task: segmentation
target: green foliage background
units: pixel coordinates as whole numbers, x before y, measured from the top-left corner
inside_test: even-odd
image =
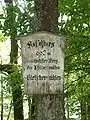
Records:
[[[65,108],[67,120],[71,120],[72,115],[74,115],[78,116],[78,120],[85,120],[89,120],[90,116],[89,117],[90,111],[90,63],[90,0],[60,0],[59,3],[60,3],[58,7],[59,14],[61,15],[61,23],[60,21],[58,25],[59,27],[59,34],[62,35],[66,35],[67,39],[65,43],[65,91]],[[35,31],[36,26],[35,21],[34,8],[33,1],[27,0],[23,8],[18,2],[14,5],[7,5],[4,9],[4,13],[0,15],[0,27],[2,32],[5,36],[9,36],[14,33],[16,37],[23,35],[28,35],[26,34],[34,33]],[[9,82],[13,78],[17,80],[16,72],[12,74],[8,78]],[[67,17],[67,21],[63,21],[63,17],[65,14]],[[0,40],[1,42],[4,38],[1,33],[0,36]],[[3,19],[4,23],[2,25],[2,21]],[[85,108],[81,109],[83,105],[84,107]],[[19,77],[18,79],[20,80],[20,76],[17,77]],[[85,115],[85,119],[83,119],[84,117]]]

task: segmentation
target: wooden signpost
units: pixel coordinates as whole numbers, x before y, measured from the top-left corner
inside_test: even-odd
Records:
[[[23,71],[23,76],[25,87],[25,92],[29,94],[57,94],[61,91],[63,91],[63,80],[64,74],[63,76],[64,70],[64,37],[62,37],[46,32],[39,32],[29,36],[25,36],[21,38],[22,57]]]

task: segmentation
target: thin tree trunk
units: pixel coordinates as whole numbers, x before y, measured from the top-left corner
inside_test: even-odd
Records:
[[[28,95],[28,105],[29,109],[28,116],[29,116],[28,120],[31,120],[31,97],[32,96]]]
[[[34,110],[35,118],[34,120],[65,120],[64,111],[64,105],[63,92],[57,94],[56,95],[54,94],[40,95],[41,94],[37,95],[34,95],[34,103],[33,101],[34,107],[33,105]],[[58,32],[58,0],[34,0],[35,2],[36,17],[37,23],[37,31],[47,31],[55,33]]]
[[[86,102],[83,98],[81,101],[81,120],[87,120],[86,109]]]
[[[84,81],[82,79],[82,84],[81,88],[82,98],[80,102],[81,112],[81,120],[87,120],[87,106],[86,101],[87,103],[86,99],[86,96],[82,93],[84,93],[84,87],[83,89]]]
[[[3,78],[1,74],[1,120],[3,120]]]
[[[19,80],[16,82],[14,81],[16,81],[15,78],[12,82],[12,94],[13,98],[14,112],[14,120],[23,120],[23,99],[21,87],[20,82],[18,82]],[[13,34],[11,34],[11,51],[10,62],[16,64],[17,64],[18,51],[18,47],[17,40],[15,40],[15,35]]]
[[[9,113],[7,117],[7,120],[9,120],[10,115],[12,107],[12,99],[10,105],[11,105],[9,111]]]
[[[87,108],[87,116],[88,120],[90,120],[90,95],[88,95]]]
[[[30,120],[36,120],[35,117],[35,112],[36,102],[35,98],[36,99],[34,95],[32,98],[31,106],[31,110],[30,108],[31,112],[31,113],[29,117],[30,117]]]
[[[71,119],[69,117],[69,109],[68,98],[67,99],[67,103],[66,107],[67,111],[67,120]]]
[[[12,79],[11,83],[12,87],[12,93],[13,99],[14,113],[14,120],[23,120],[23,98],[22,94],[21,85],[19,81],[21,80],[17,80],[16,82],[16,79]],[[10,63],[14,65],[15,64],[17,64],[18,52],[18,47],[17,40],[15,38],[17,35],[17,31],[15,26],[14,28],[14,24],[15,20],[13,16],[13,11],[12,8],[12,7],[9,6],[14,4],[12,2],[12,0],[5,0],[6,3],[10,3],[6,5],[8,6],[7,7],[11,7],[9,9],[7,9],[7,15],[11,13],[12,13],[11,16],[12,14],[12,22],[10,28],[11,26],[10,30],[11,44],[11,48],[10,59]]]

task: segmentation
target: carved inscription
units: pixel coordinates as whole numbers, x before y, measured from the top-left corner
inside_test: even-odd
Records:
[[[46,33],[38,33],[30,36],[22,37],[21,41],[22,53],[22,57],[23,71],[23,75],[25,86],[25,88],[26,92],[34,94],[57,94],[59,90],[60,91],[63,90],[63,80],[64,62],[63,49],[61,48],[64,48],[64,43],[63,38]]]

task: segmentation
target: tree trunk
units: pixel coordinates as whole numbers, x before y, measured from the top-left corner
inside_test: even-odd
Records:
[[[9,114],[8,112],[7,120],[9,120],[10,115],[12,107],[12,99],[10,105],[11,105],[9,109]]]
[[[67,120],[71,119],[68,117],[70,116],[69,113],[69,108],[68,99],[68,95],[67,98],[67,102],[66,106],[67,114]]]
[[[22,94],[21,85],[19,81],[21,80],[17,79],[19,80],[14,79],[13,78],[11,82],[12,92],[13,99],[14,113],[14,120],[23,120],[23,98]],[[12,7],[11,6],[8,10],[7,8],[7,15],[11,15],[9,14],[12,13],[12,22],[10,28],[11,26],[10,30],[11,44],[11,49],[10,58],[10,62],[12,65],[17,64],[18,52],[18,47],[17,40],[15,38],[17,34],[17,30],[15,26],[14,25],[15,20],[14,20]],[[6,3],[10,3],[6,5],[8,6],[7,7],[9,7],[11,5],[13,5],[12,0],[5,0]]]
[[[90,94],[88,95],[87,106],[87,116],[88,120],[90,120]]]
[[[1,120],[3,120],[3,78],[1,73]]]
[[[31,99],[32,99],[30,95],[28,95],[28,105],[29,109],[28,116],[29,116],[28,120],[32,120],[32,118],[31,113],[32,115],[31,110]]]
[[[47,31],[55,33],[58,32],[58,0],[34,0],[35,2],[35,6],[36,16],[37,30],[38,31]]]
[[[64,106],[63,91],[62,93],[54,94],[38,95],[34,95],[34,101],[36,101],[32,104],[34,104],[33,109],[34,107],[34,113],[33,111],[35,119],[33,120],[65,120],[64,111]],[[58,0],[36,0],[34,1],[35,3],[36,16],[37,24],[37,31],[47,31],[55,33],[58,32]]]
[[[87,120],[86,109],[86,104],[85,99],[82,99],[81,102],[81,120]]]
[[[21,85],[19,81],[19,78],[17,82],[15,79],[12,81],[12,93],[13,99],[14,113],[14,120],[23,120],[23,98],[22,94]],[[13,64],[17,64],[18,50],[18,46],[16,38],[15,40],[15,35],[13,32],[11,35],[11,47],[10,62]]]

